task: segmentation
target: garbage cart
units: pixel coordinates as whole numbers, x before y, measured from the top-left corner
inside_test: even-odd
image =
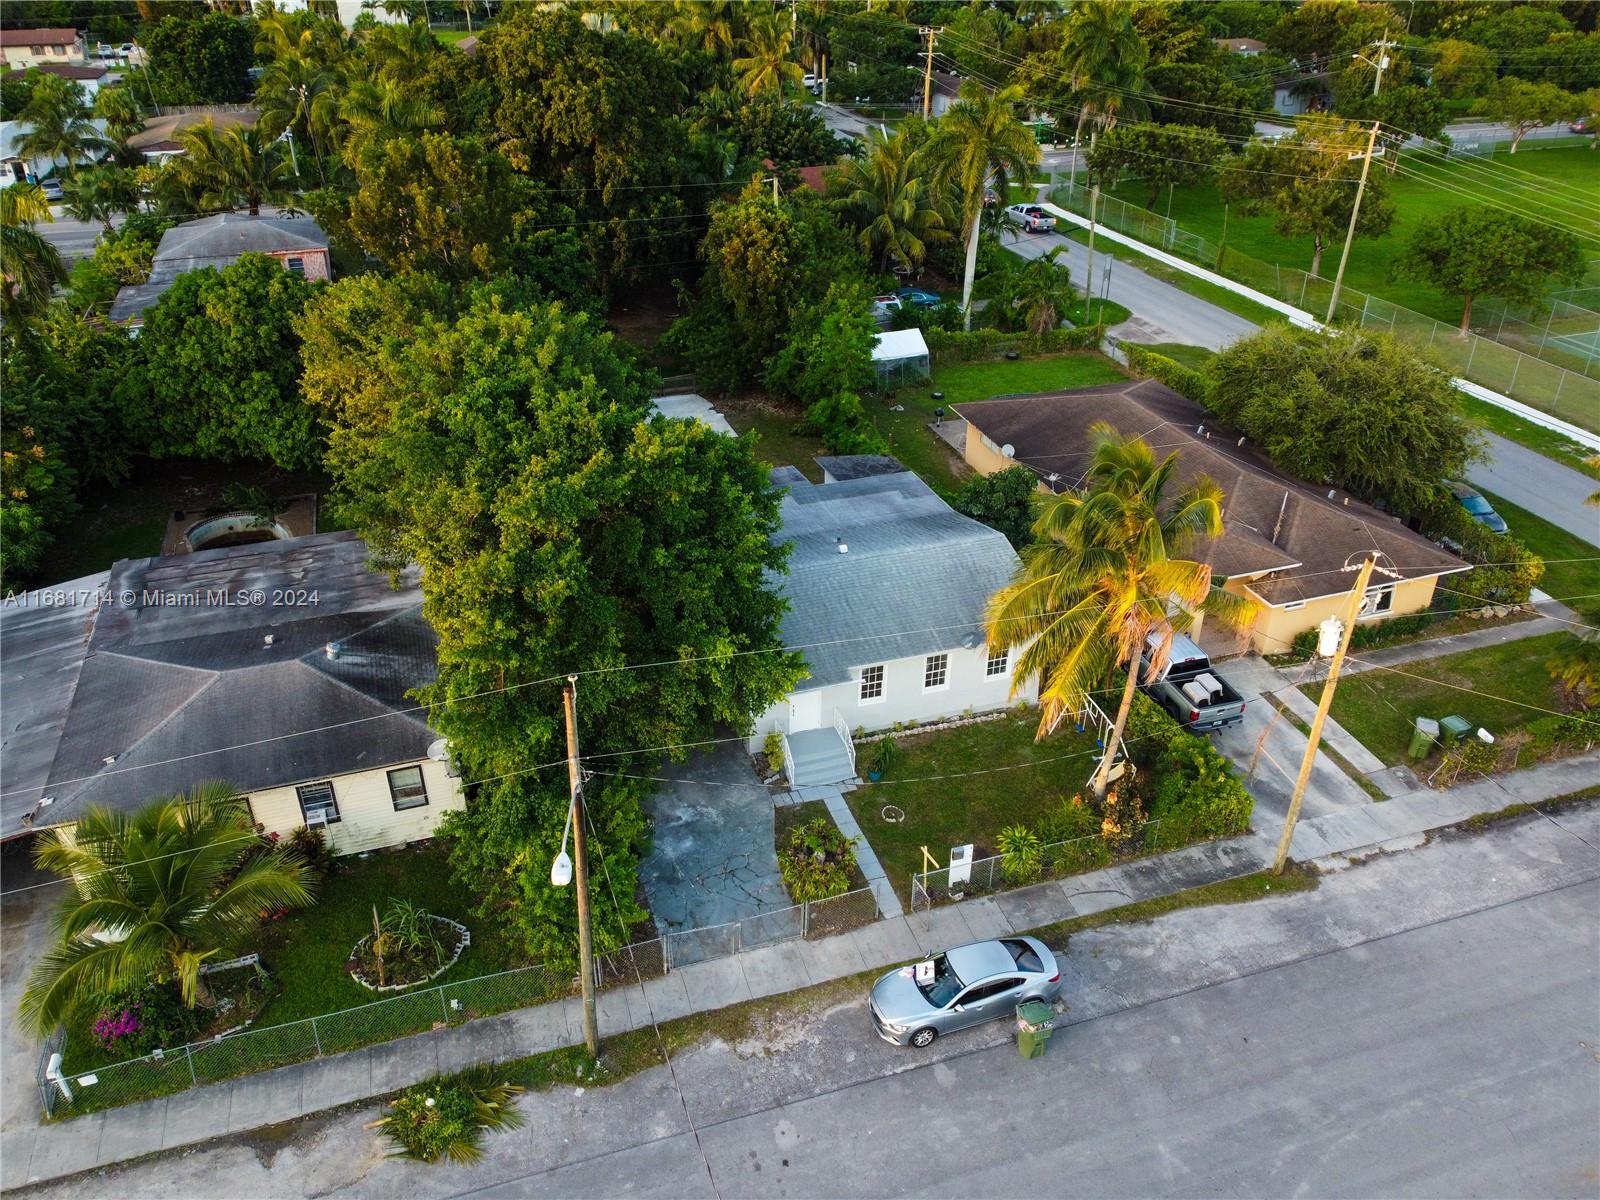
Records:
[[[1472,733],[1473,723],[1458,715],[1452,715],[1444,718],[1440,721],[1440,739],[1443,745],[1448,748],[1455,745]]]
[[[1047,1043],[1053,1031],[1053,1021],[1054,1013],[1051,1007],[1041,1001],[1029,1000],[1017,1006],[1018,1047],[1020,1055],[1025,1058],[1039,1057],[1045,1053]]]
[[[1418,759],[1426,757],[1439,737],[1440,726],[1437,720],[1427,717],[1416,717],[1414,723],[1414,730],[1408,750],[1409,758]]]

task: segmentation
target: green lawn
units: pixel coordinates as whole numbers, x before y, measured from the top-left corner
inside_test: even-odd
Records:
[[[1563,711],[1559,696],[1543,664],[1565,634],[1555,633],[1403,664],[1395,671],[1375,668],[1340,680],[1331,711],[1334,719],[1388,765],[1404,763],[1414,717],[1459,715],[1500,737],[1547,713]],[[1321,684],[1307,684],[1301,689],[1314,703],[1320,698]]]
[[[1157,343],[1143,346],[1148,350],[1173,360],[1184,366],[1197,370],[1203,369],[1209,361],[1215,357],[1215,352],[1207,348],[1177,343]]]
[[[445,44],[453,46],[470,36],[476,37],[483,31],[476,29],[470,33],[464,29],[434,29],[433,33],[436,39]]]
[[[360,1006],[381,998],[352,981],[343,967],[354,944],[372,930],[372,906],[382,912],[390,898],[403,898],[425,906],[429,912],[464,923],[473,933],[472,943],[454,966],[435,983],[484,976],[525,964],[514,948],[471,913],[475,897],[450,880],[446,842],[437,840],[400,851],[343,859],[322,886],[316,904],[263,926],[250,949],[256,950],[282,989],[268,1004],[256,1024],[266,1026]]]
[[[1502,498],[1485,492],[1485,496],[1506,521],[1512,534],[1547,561],[1545,574],[1539,585],[1540,590],[1571,607],[1587,622],[1600,625],[1600,548],[1524,510]],[[1600,509],[1592,510],[1595,522],[1600,523]]]
[[[896,395],[897,402],[916,406],[930,413],[938,405],[949,406],[1005,395],[1058,390],[1121,381],[1127,375],[1109,359],[1088,352],[985,362],[961,363],[934,367],[932,383],[923,388],[899,390]],[[944,398],[936,401],[930,396],[933,390],[943,391]]]
[[[1128,320],[1132,314],[1128,308],[1114,301],[1106,299],[1095,299],[1089,302],[1089,317],[1085,317],[1083,301],[1076,302],[1067,312],[1066,317],[1076,325],[1081,326],[1098,322],[1109,328]]]
[[[1560,204],[1560,222],[1600,238],[1600,210],[1574,193],[1573,188],[1600,195],[1600,156],[1582,147],[1530,150],[1513,157],[1503,152],[1491,159],[1446,160],[1408,152],[1402,162],[1417,175],[1387,177],[1398,215],[1390,234],[1381,238],[1359,238],[1353,243],[1345,283],[1453,325],[1461,319],[1461,302],[1428,285],[1388,279],[1389,264],[1416,225],[1424,219],[1474,202],[1459,192],[1464,187],[1535,216],[1558,218],[1542,204]],[[1247,217],[1233,211],[1228,222],[1227,248],[1273,264],[1309,271],[1313,247],[1310,237],[1284,238],[1272,231],[1272,216]],[[1175,189],[1170,213],[1180,228],[1219,243],[1222,235],[1223,207],[1214,183],[1208,182]],[[1140,208],[1147,193],[1142,183],[1130,179],[1110,193]],[[1331,279],[1337,266],[1339,246],[1325,250],[1322,274]],[[1166,214],[1166,197],[1162,196],[1155,211]]]
[[[1016,823],[1034,825],[1063,798],[1082,790],[1094,767],[1094,739],[1076,734],[1069,722],[1043,743],[1034,742],[1039,713],[1034,709],[995,720],[925,735],[905,734],[897,737],[902,753],[883,781],[853,790],[846,799],[897,892],[907,899],[910,875],[922,867],[921,846],[926,845],[942,867],[952,846],[974,842],[978,859],[995,853],[995,838],[1000,829]],[[906,813],[902,823],[887,823],[881,815],[885,805],[895,805]],[[953,778],[927,779],[975,771],[992,772]],[[1018,769],[994,772],[992,768],[1020,763]]]
[[[1457,399],[1465,416],[1474,424],[1580,471],[1600,481],[1600,469],[1589,465],[1587,459],[1593,455],[1582,446],[1555,432],[1497,406],[1463,393],[1457,393]]]

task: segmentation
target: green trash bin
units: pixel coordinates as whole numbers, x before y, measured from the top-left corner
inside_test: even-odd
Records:
[[[1440,722],[1440,739],[1442,744],[1447,747],[1453,746],[1469,735],[1473,729],[1473,723],[1458,715],[1453,715],[1443,718]]]
[[[1031,1058],[1042,1056],[1053,1030],[1053,1008],[1040,1001],[1030,999],[1017,1007],[1018,1046],[1020,1057]]]
[[[1426,757],[1439,737],[1440,725],[1438,721],[1427,717],[1416,717],[1414,723],[1414,730],[1408,750],[1409,758],[1418,759]]]

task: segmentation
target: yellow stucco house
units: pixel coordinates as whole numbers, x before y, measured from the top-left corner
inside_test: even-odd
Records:
[[[966,421],[964,458],[984,475],[1020,464],[1037,473],[1043,491],[1075,487],[1090,459],[1088,427],[1105,420],[1125,435],[1143,437],[1161,456],[1176,451],[1179,486],[1201,473],[1215,480],[1225,493],[1224,534],[1196,551],[1227,590],[1257,600],[1259,613],[1248,632],[1210,630],[1205,641],[1215,655],[1251,648],[1262,653],[1283,653],[1297,633],[1315,628],[1327,617],[1342,614],[1363,552],[1376,550],[1380,567],[1364,599],[1361,619],[1374,621],[1427,609],[1440,578],[1471,567],[1391,517],[1336,490],[1318,489],[1283,475],[1252,449],[1210,427],[1211,417],[1198,405],[1155,380],[1130,380],[1112,384],[1043,394],[1004,397],[956,406],[955,412]]]
[[[91,804],[129,811],[207,780],[225,780],[239,790],[262,833],[286,835],[305,825],[322,830],[334,854],[350,854],[429,838],[445,813],[464,806],[463,791],[439,739],[408,692],[434,679],[437,638],[422,617],[417,572],[405,573],[398,588],[367,566],[368,548],[351,532],[262,541],[118,563],[107,573],[7,599],[0,609],[0,648],[6,719],[0,750],[0,838],[70,823]]]

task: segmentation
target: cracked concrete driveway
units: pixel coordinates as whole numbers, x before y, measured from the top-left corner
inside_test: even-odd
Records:
[[[641,867],[641,878],[658,926],[665,931],[703,928],[735,922],[791,903],[778,872],[774,843],[773,805],[764,786],[756,779],[743,745],[735,741],[698,754],[667,772],[682,782],[664,784],[646,805],[654,824],[652,848]]]

